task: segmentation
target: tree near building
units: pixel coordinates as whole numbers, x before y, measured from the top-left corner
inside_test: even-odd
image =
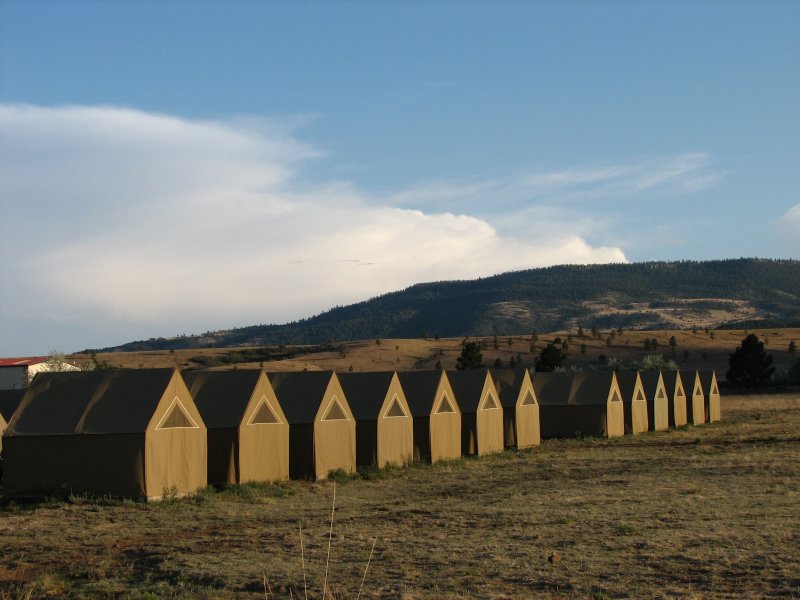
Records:
[[[729,357],[729,369],[726,375],[728,382],[736,387],[753,388],[769,384],[776,367],[772,367],[773,358],[764,350],[764,345],[755,334],[749,334]]]
[[[554,371],[561,366],[566,358],[566,355],[560,347],[554,343],[548,343],[541,351],[535,362],[535,371]]]
[[[484,368],[480,346],[474,342],[467,342],[463,347],[461,354],[457,359],[456,368],[458,370],[466,370]]]

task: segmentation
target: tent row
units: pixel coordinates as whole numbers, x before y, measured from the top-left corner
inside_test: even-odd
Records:
[[[233,371],[180,371],[168,369],[146,369],[39,374],[12,415],[3,438],[3,494],[12,497],[32,497],[67,491],[153,499],[192,492],[206,485],[296,479],[323,479],[333,470],[353,471],[358,467],[450,459],[538,445],[541,431],[545,437],[576,434],[616,435],[627,414],[622,408],[629,386],[612,373],[566,374],[537,374],[534,381],[527,369],[358,373]],[[631,419],[631,432],[650,428],[647,407]],[[642,377],[636,374],[633,393],[651,397]],[[663,376],[655,384],[668,393]]]
[[[696,425],[720,420],[720,396],[715,371],[657,371],[643,371],[556,373],[536,373],[533,380],[536,396],[539,402],[541,438],[571,437],[582,435],[613,437],[650,431],[660,431],[689,424]]]
[[[230,371],[180,371],[169,369],[142,369],[38,374],[9,421],[3,437],[3,494],[10,497],[31,497],[67,492],[159,499],[165,495],[190,493],[208,484],[323,478],[336,469],[353,472],[358,466],[383,466],[419,460],[433,461],[538,444],[538,411],[530,375],[525,369],[491,372],[448,373],[441,371],[367,373]]]

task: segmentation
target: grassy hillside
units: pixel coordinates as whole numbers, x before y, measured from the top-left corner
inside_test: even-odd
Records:
[[[127,368],[178,366],[188,368],[265,368],[269,370],[312,370],[363,371],[431,369],[438,364],[452,370],[461,351],[463,338],[374,339],[315,346],[186,349],[99,353],[93,358],[104,366]],[[599,330],[595,338],[587,328],[582,339],[577,332],[538,334],[538,341],[532,343],[531,336],[496,336],[497,349],[494,336],[471,338],[481,343],[484,362],[490,366],[498,359],[507,367],[512,359],[522,366],[532,366],[536,355],[547,343],[559,338],[568,345],[565,366],[584,369],[605,368],[602,358],[618,360],[623,367],[634,366],[647,355],[657,353],[678,363],[682,368],[715,369],[723,379],[728,367],[728,358],[745,335],[745,330],[652,330],[615,332],[611,340],[611,330]],[[780,372],[785,372],[800,355],[790,353],[788,347],[791,340],[800,345],[800,328],[748,330],[759,336]],[[92,369],[93,365],[90,355],[72,355],[71,360]],[[668,342],[673,335],[676,341],[674,348]],[[650,349],[645,348],[645,340],[650,340]],[[658,342],[658,348],[651,347],[654,339]]]
[[[283,325],[258,325],[197,335],[139,341],[104,350],[134,351],[139,350],[250,346],[276,346],[282,344],[323,344],[331,340],[342,341],[382,338],[455,337],[503,334],[528,334],[532,331],[564,331],[582,327],[640,329],[725,328],[800,326],[800,261],[749,259],[700,262],[655,262],[649,263],[551,267],[503,274],[483,279],[420,284],[353,305],[335,308],[314,317]]]

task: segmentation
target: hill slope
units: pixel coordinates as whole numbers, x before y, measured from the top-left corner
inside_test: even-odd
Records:
[[[423,335],[448,337],[565,330],[580,326],[588,327],[661,328],[786,326],[800,325],[800,260],[735,259],[719,261],[656,262],[628,264],[559,266],[508,273],[476,280],[427,283],[344,307],[338,307],[313,317],[282,325],[259,325],[186,337],[149,339],[102,350],[109,351],[132,351],[153,349],[292,344],[319,344],[331,339],[339,341],[380,338],[411,338]]]

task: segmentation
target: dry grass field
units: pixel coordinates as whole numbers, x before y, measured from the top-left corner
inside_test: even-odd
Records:
[[[626,331],[607,342],[611,331],[602,331],[599,338],[593,338],[587,329],[585,338],[580,338],[573,331],[566,366],[573,364],[580,366],[597,365],[601,355],[628,363],[639,361],[647,354],[661,353],[665,358],[674,358],[681,367],[700,369],[716,369],[722,378],[728,367],[728,357],[746,335],[743,330],[726,330],[708,331],[700,329],[694,332],[689,330]],[[431,339],[385,339],[337,343],[333,351],[312,353],[278,361],[239,363],[237,368],[265,368],[269,370],[309,370],[330,369],[341,371],[411,370],[433,368],[438,360],[444,368],[453,369],[461,350],[462,338],[444,338],[440,340]],[[131,368],[152,367],[196,367],[201,365],[191,359],[196,357],[219,358],[240,352],[241,348],[212,348],[187,350],[103,353],[97,355],[97,359],[115,367]],[[538,335],[535,352],[531,352],[531,334],[498,336],[498,348],[494,349],[494,338],[476,338],[484,344],[484,362],[491,366],[498,357],[506,367],[512,358],[521,360],[523,365],[532,365],[537,351],[557,337],[567,341],[570,332],[558,332]],[[800,346],[800,328],[750,330],[762,340],[780,370],[787,370],[800,354],[792,355],[787,350],[791,340]],[[78,364],[89,364],[89,355],[74,355],[70,358]],[[658,340],[658,349],[645,350],[644,340]],[[675,336],[677,344],[673,350],[669,343],[670,336]],[[581,344],[585,344],[585,352],[581,352]]]
[[[336,599],[356,599],[373,542],[375,546],[361,598],[795,598],[800,597],[800,396],[724,396],[722,423],[616,439],[551,440],[530,451],[509,451],[488,457],[338,478],[328,581]],[[77,498],[24,505],[6,503],[0,509],[0,598],[304,598],[304,572],[310,598],[322,598],[334,483],[293,482],[282,485],[253,485],[206,492],[194,498],[147,504]],[[304,544],[301,552],[299,528],[302,524]]]

